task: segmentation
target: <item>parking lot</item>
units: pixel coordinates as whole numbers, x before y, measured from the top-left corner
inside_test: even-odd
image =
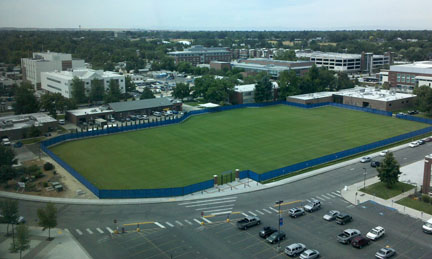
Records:
[[[290,244],[299,242],[305,244],[307,248],[316,249],[320,252],[322,258],[373,258],[376,252],[382,247],[389,246],[397,250],[397,258],[432,258],[432,251],[431,246],[432,236],[424,234],[421,230],[422,222],[397,213],[392,208],[386,208],[371,201],[357,206],[349,205],[339,199],[335,199],[330,202],[324,203],[322,209],[297,218],[291,218],[287,216],[287,210],[293,207],[303,205],[302,201],[282,206],[283,225],[280,229],[286,233],[286,239],[281,242],[282,249]],[[136,233],[136,226],[127,226],[125,234],[102,235],[95,239],[95,235],[75,235],[78,239],[94,258],[115,258],[119,257],[138,258],[286,258],[282,251],[278,253],[276,244],[270,244],[258,236],[258,232],[265,226],[277,227],[279,217],[277,213],[259,215],[263,223],[247,230],[237,230],[236,221],[251,213],[245,210],[230,214],[230,222],[226,222],[226,214],[208,218],[212,221],[203,225],[195,224],[187,224],[159,227],[153,223],[140,226],[141,231]],[[359,249],[337,242],[336,236],[348,228],[359,229],[364,236],[370,229],[379,225],[386,229],[385,236],[363,248]],[[349,214],[353,216],[353,221],[343,226],[323,220],[322,216],[330,209],[336,209]]]

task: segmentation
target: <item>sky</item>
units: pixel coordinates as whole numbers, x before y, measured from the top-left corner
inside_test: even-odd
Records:
[[[35,28],[74,28],[93,29],[100,28],[172,30],[323,30],[402,29],[413,29],[417,30],[432,29],[432,0],[318,0],[171,0],[0,0],[0,27]]]

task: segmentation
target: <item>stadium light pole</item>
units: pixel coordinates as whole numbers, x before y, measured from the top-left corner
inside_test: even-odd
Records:
[[[274,203],[279,206],[279,216],[278,229],[278,233],[280,236],[280,232],[281,218],[281,212],[280,207],[282,202],[283,204],[283,201],[281,200]],[[278,236],[278,253],[280,250],[280,240]]]

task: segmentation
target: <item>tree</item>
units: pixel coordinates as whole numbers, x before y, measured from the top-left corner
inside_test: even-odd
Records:
[[[419,86],[421,87],[416,87],[413,92],[417,97],[415,100],[415,104],[418,110],[424,112],[430,116],[431,114],[432,116],[432,88],[431,88],[427,86]]]
[[[48,202],[45,208],[40,208],[37,210],[37,214],[39,219],[38,225],[44,228],[44,229],[48,228],[49,232],[49,234],[48,241],[52,240],[50,236],[50,229],[56,227],[57,225],[57,209],[54,204]]]
[[[12,224],[12,229],[14,224],[17,222],[18,218],[18,201],[16,200],[6,199],[1,202],[1,210],[3,218],[3,219],[7,224],[7,235],[9,235],[9,231],[8,233],[9,228],[9,224]]]
[[[17,163],[17,159],[15,159],[15,155],[14,151],[10,148],[3,145],[0,145],[0,183],[5,183],[8,181],[12,179],[16,176],[16,172],[12,165]]]
[[[175,88],[173,90],[173,95],[174,97],[182,100],[187,97],[190,96],[190,89],[189,84],[181,83],[177,83]]]
[[[11,246],[10,250],[13,251],[19,251],[20,253],[20,259],[22,258],[22,252],[30,248],[30,243],[29,232],[28,228],[26,224],[21,224],[17,226],[16,231],[16,242],[15,240],[16,245],[15,246]]]
[[[72,98],[77,104],[84,103],[88,100],[87,99],[85,92],[85,86],[83,81],[77,77],[74,77],[71,84],[71,92]]]
[[[155,97],[153,93],[150,89],[151,88],[145,87],[143,90],[143,91],[140,97],[141,101],[143,99],[150,99],[155,98]]]
[[[37,137],[41,135],[41,133],[40,129],[36,127],[33,125],[29,128],[29,132],[28,136],[32,138]]]
[[[134,91],[136,88],[136,86],[134,82],[132,82],[132,78],[130,76],[126,76],[125,78],[125,82],[126,92],[129,92],[127,93]]]
[[[391,152],[388,152],[385,157],[383,161],[377,169],[380,181],[386,184],[387,188],[392,188],[398,181],[399,176],[401,173],[399,169],[399,165],[398,163]]]
[[[273,92],[272,90],[273,86],[268,77],[269,76],[264,76],[256,85],[254,94],[255,102],[261,102],[271,100],[273,99]]]
[[[91,82],[91,86],[90,90],[89,99],[91,102],[96,102],[103,101],[105,91],[104,87],[104,83],[103,80],[97,79],[93,79]]]
[[[278,83],[280,88],[279,87],[279,91],[278,96],[279,100],[286,100],[286,97],[289,96],[296,95],[300,93],[299,84],[299,78],[294,70],[291,70],[287,71],[283,71],[280,75],[280,79]]]
[[[275,57],[276,60],[280,60],[295,61],[297,60],[297,58],[294,50],[284,50],[282,53],[278,52],[278,53]]]
[[[31,84],[29,83],[24,82],[16,89],[15,94],[15,98],[16,102],[13,105],[15,113],[16,114],[24,114],[38,112],[39,110],[39,103],[33,92]]]
[[[121,100],[122,95],[120,91],[118,80],[110,80],[109,87],[109,88],[105,95],[104,99],[105,103],[117,102]]]
[[[40,101],[40,105],[42,109],[44,109],[49,112],[49,113],[52,117],[56,118],[57,114],[57,111],[64,112],[66,108],[67,109],[72,109],[76,108],[76,104],[74,103],[72,99],[70,99],[66,98],[59,93],[47,93],[43,95],[42,94]]]

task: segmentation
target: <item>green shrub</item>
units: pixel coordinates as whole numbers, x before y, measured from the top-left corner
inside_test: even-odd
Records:
[[[47,182],[43,182],[43,187],[48,187],[48,183]]]
[[[54,169],[54,165],[52,163],[48,162],[46,162],[43,167],[45,171],[48,171]]]
[[[429,195],[425,194],[423,194],[422,197],[422,201],[424,201],[426,203],[430,203],[430,199]]]

